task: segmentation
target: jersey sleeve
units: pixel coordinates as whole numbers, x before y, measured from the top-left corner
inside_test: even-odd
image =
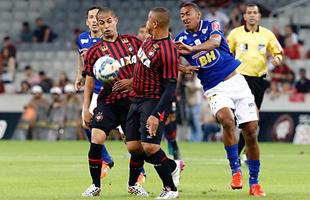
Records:
[[[233,54],[235,54],[236,44],[235,36],[235,32],[236,31],[232,30],[227,37],[227,42],[229,46],[230,50]]]
[[[166,79],[177,79],[178,74],[179,56],[176,48],[173,42],[169,40],[166,40],[161,47],[160,56],[161,61],[163,66],[163,78]]]
[[[270,36],[269,42],[267,46],[267,48],[269,52],[272,56],[281,55],[283,54],[283,50],[275,35],[271,32],[270,31],[270,35],[269,38]]]
[[[78,51],[81,56],[85,54],[88,48],[84,46],[82,42],[83,38],[83,34],[82,36],[83,33],[81,33],[78,38],[77,41]]]
[[[86,52],[84,56],[84,62],[82,71],[82,75],[85,79],[86,76],[90,76],[94,77],[93,68],[93,66],[95,62],[95,58],[93,53],[93,49],[91,48],[87,51]]]

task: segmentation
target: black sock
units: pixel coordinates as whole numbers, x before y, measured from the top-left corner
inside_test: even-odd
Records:
[[[173,149],[173,156],[175,160],[180,160],[180,153],[178,145],[175,139],[174,141],[170,141],[171,145]]]
[[[90,148],[88,155],[89,165],[90,172],[93,182],[93,183],[95,186],[100,188],[101,186],[100,179],[102,163],[102,151],[103,145],[91,143]]]
[[[171,174],[172,172],[170,165],[170,162],[165,153],[161,148],[159,151],[154,154],[150,155],[147,160],[151,163],[154,164],[154,168],[155,168],[163,183],[164,188],[165,187],[168,186],[173,191],[177,191],[177,189],[174,184],[172,178]]]
[[[242,133],[240,133],[240,135],[238,145],[238,152],[239,158],[242,151],[245,146],[245,141]]]
[[[129,168],[130,168],[129,180],[128,185],[130,186],[134,186],[137,181],[138,178],[142,170],[144,163],[145,156],[146,156],[144,152],[142,154],[132,153],[131,156],[130,160],[130,164]]]

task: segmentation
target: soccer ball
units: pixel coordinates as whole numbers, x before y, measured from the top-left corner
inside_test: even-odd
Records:
[[[95,78],[105,84],[110,83],[113,81],[114,81],[118,74],[118,70],[119,70],[121,66],[120,63],[113,58],[109,56],[105,55],[107,56],[100,57],[96,62],[93,68],[93,72],[95,76]]]

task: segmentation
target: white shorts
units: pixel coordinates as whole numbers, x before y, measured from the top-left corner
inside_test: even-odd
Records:
[[[93,115],[94,110],[97,106],[97,102],[98,94],[93,93],[89,109],[89,112]],[[84,107],[83,105],[82,112],[82,119],[84,123],[83,113],[84,111]]]
[[[257,111],[255,103],[254,98],[248,85],[244,77],[239,74],[237,74],[227,80],[223,81],[214,87],[204,92],[204,94],[208,99],[209,104],[211,109],[214,116],[216,116],[216,114],[221,108],[228,107],[234,110],[234,113],[237,120],[238,125],[248,122],[253,121],[258,121]]]

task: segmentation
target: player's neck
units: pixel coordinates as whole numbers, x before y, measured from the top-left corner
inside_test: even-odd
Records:
[[[98,38],[102,35],[101,31],[95,31],[97,32],[90,31],[92,39],[93,38]]]
[[[157,40],[163,39],[168,37],[169,35],[169,31],[167,30],[163,31],[155,31],[152,37],[152,39]]]
[[[258,24],[253,25],[247,24],[246,23],[246,28],[251,32],[256,32],[258,28]]]
[[[102,39],[108,42],[114,42],[118,37],[118,33],[114,33],[116,34],[112,34],[114,35],[110,37],[107,37],[103,35]]]

